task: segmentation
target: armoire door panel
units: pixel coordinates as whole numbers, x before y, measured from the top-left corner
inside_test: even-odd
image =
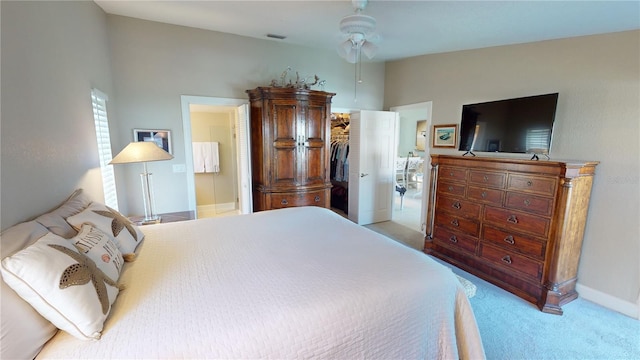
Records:
[[[276,140],[297,140],[297,128],[296,124],[297,116],[297,107],[294,105],[285,103],[285,104],[276,103],[274,102],[272,110],[274,119],[273,123],[273,138]]]
[[[272,176],[274,186],[295,186],[297,183],[297,151],[297,147],[291,147],[293,148],[276,149],[273,157]]]

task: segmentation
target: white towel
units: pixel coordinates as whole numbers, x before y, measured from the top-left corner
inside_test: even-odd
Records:
[[[194,172],[199,173],[206,173],[211,172],[216,173],[220,172],[219,159],[219,146],[218,142],[192,142],[194,168]]]

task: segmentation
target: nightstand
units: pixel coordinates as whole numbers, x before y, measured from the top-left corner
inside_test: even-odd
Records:
[[[183,211],[181,212],[174,212],[170,213],[158,214],[161,218],[159,222],[162,223],[166,223],[182,221],[191,220],[195,219],[194,211]],[[138,226],[145,225],[149,225],[149,223],[143,223],[144,216],[132,216],[128,219]]]

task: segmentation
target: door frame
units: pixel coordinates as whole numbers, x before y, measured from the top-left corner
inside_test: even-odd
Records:
[[[398,106],[393,106],[388,109],[399,113],[396,129],[395,159],[398,157],[397,151],[399,143],[399,137],[400,119],[403,111],[414,110],[420,110],[424,109],[424,118],[427,122],[426,125],[427,131],[425,141],[425,148],[423,162],[423,177],[421,203],[420,230],[424,236],[426,233],[426,214],[428,194],[428,185],[430,182],[430,145],[429,140],[431,135],[432,111],[433,102],[430,101]]]
[[[197,215],[197,211],[195,185],[195,179],[193,162],[190,105],[224,106],[229,107],[249,106],[249,99],[243,99],[221,98],[215,97],[199,96],[181,95],[181,104],[183,124],[185,155],[185,164],[187,184],[188,210],[193,211]],[[251,187],[246,187],[238,185],[240,212],[244,214],[252,212],[251,206],[248,208],[242,204],[251,204]],[[245,166],[250,167],[250,158],[249,161],[238,161],[238,175],[239,183],[251,183],[250,179],[243,178],[250,175],[250,168],[244,169]],[[236,127],[236,136],[246,135],[244,143],[249,144],[250,136],[248,125],[248,112],[244,120],[246,124],[238,124],[238,112],[236,109],[236,125],[239,127],[244,126],[247,131],[241,131]],[[241,153],[240,149],[237,149],[237,155]],[[250,157],[249,148],[246,153]]]

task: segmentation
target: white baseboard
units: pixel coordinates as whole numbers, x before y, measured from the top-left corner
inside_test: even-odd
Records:
[[[640,310],[639,305],[618,298],[578,283],[576,285],[576,289],[580,296],[586,300],[590,301],[633,318],[640,320]]]

